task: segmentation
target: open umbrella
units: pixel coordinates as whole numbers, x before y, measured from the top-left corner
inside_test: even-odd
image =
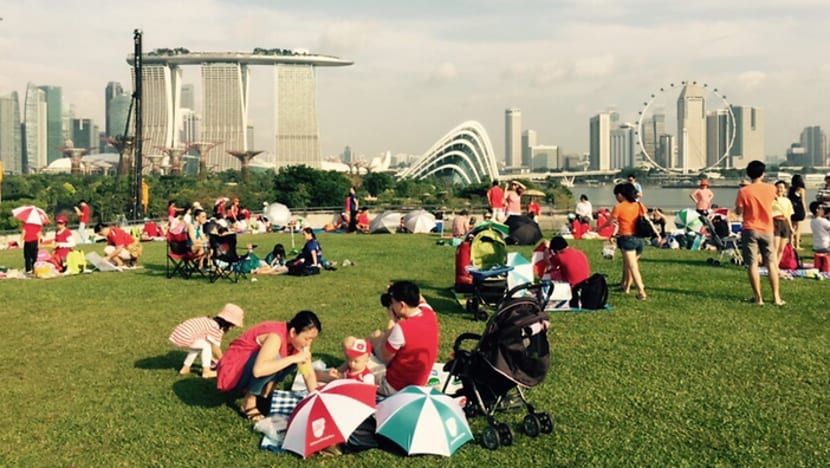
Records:
[[[409,232],[414,233],[429,233],[436,225],[435,215],[425,210],[414,210],[404,216],[404,224]]]
[[[703,222],[699,214],[696,210],[689,208],[678,211],[675,217],[675,224],[677,228],[692,232],[698,232],[703,225]]]
[[[40,225],[49,224],[49,218],[43,210],[33,205],[26,205],[13,209],[12,213],[15,218],[21,221],[25,224],[31,224]]]
[[[371,222],[369,229],[369,233],[394,233],[400,225],[401,217],[400,212],[388,211],[376,216]]]
[[[473,439],[468,423],[460,406],[453,398],[431,387],[409,386],[380,402],[377,407],[376,418],[377,423],[376,432],[388,438],[400,446],[410,454],[433,454],[449,456],[465,443]]]
[[[543,197],[547,195],[543,192],[539,190],[535,189],[528,189],[522,193],[522,196],[534,196]]]
[[[286,205],[279,203],[270,203],[264,210],[264,214],[268,219],[272,226],[272,229],[278,230],[288,226],[291,215],[290,211]]]
[[[376,386],[349,379],[339,379],[331,382],[321,389],[313,391],[296,406],[290,417],[282,447],[297,453],[305,458],[314,453],[336,444],[345,442],[358,426],[375,411]]]
[[[507,274],[507,286],[509,290],[521,285],[534,282],[534,276],[533,265],[521,253],[515,252],[509,252],[507,256],[507,265],[514,268]]]

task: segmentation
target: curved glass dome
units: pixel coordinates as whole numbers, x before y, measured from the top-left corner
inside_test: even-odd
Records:
[[[422,179],[431,175],[450,176],[457,182],[465,184],[478,183],[498,179],[499,175],[495,157],[489,137],[481,124],[475,121],[468,121],[459,125],[450,131],[440,139],[415,163],[398,174],[399,178]]]

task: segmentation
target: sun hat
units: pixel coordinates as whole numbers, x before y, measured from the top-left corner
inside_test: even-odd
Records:
[[[363,356],[361,355],[369,354],[373,351],[370,343],[366,340],[362,339],[355,339],[351,344],[345,351],[346,355],[353,358]]]
[[[67,224],[68,220],[68,218],[64,215],[58,215],[55,219],[56,224]]]
[[[193,209],[197,209],[201,210],[203,209],[202,206],[199,201],[195,201],[194,203],[193,201],[192,207]]]
[[[223,319],[234,326],[241,327],[243,326],[244,313],[242,309],[238,306],[234,304],[229,303],[224,306],[222,310],[217,316]]]

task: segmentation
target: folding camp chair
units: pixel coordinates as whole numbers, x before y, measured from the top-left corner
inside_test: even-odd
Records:
[[[168,279],[178,275],[185,279],[189,279],[196,272],[201,273],[199,266],[200,261],[204,254],[202,253],[193,253],[188,243],[188,235],[186,229],[174,232],[168,232],[167,237],[167,246],[166,275]]]
[[[236,250],[237,244],[237,237],[235,233],[224,233],[220,234],[211,234],[209,238],[209,242],[211,250],[211,262],[212,266],[209,277],[211,284],[220,278],[224,278],[234,283],[238,282],[239,278],[247,278],[246,274],[243,270],[243,257],[239,256]]]

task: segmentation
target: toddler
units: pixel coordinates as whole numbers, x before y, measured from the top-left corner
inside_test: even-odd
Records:
[[[342,378],[357,380],[367,384],[375,385],[375,378],[368,366],[369,361],[369,357],[372,351],[371,345],[367,340],[348,337],[343,342],[343,346],[346,359],[345,368],[345,372],[342,376]]]
[[[243,327],[244,312],[239,306],[232,304],[226,304],[217,316],[212,318],[206,317],[192,318],[178,325],[170,335],[169,340],[174,344],[189,351],[179,372],[182,375],[189,374],[193,363],[198,355],[201,355],[202,373],[202,378],[214,378],[217,374],[212,367],[213,357],[217,360],[222,357],[221,344],[224,333],[234,326]]]

